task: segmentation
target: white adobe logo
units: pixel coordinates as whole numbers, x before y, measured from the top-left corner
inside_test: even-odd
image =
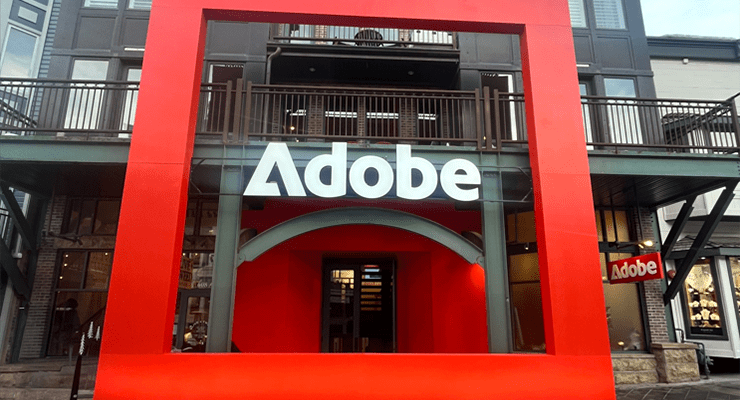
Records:
[[[411,156],[411,145],[397,144],[396,149],[396,168],[395,179],[397,196],[404,199],[417,200],[429,197],[436,189],[438,181],[446,194],[453,199],[460,201],[474,201],[480,198],[479,187],[463,189],[460,185],[481,185],[481,174],[477,167],[470,161],[463,159],[453,159],[444,164],[438,176],[437,171],[433,164],[424,158]],[[301,179],[286,144],[281,142],[273,142],[268,144],[244,192],[244,196],[281,196],[277,182],[267,182],[272,169],[276,167],[286,189],[287,195],[293,197],[306,197]],[[310,160],[305,169],[304,174],[305,185],[311,193],[319,197],[332,198],[345,196],[347,192],[347,143],[334,142],[330,154],[319,155]],[[359,196],[370,199],[384,197],[394,185],[394,170],[384,158],[372,155],[359,157],[349,168],[349,185]],[[369,169],[374,169],[378,176],[377,182],[371,185],[365,180],[365,172]],[[422,180],[418,186],[412,186],[412,169],[418,170],[421,174]],[[320,173],[325,167],[330,169],[330,183],[321,182]]]

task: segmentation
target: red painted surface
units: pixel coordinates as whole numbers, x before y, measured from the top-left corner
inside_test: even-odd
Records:
[[[233,341],[242,352],[319,352],[320,346],[322,289],[321,284],[322,257],[327,254],[333,257],[364,257],[393,256],[397,262],[397,332],[399,352],[442,353],[455,353],[488,352],[483,269],[477,265],[470,265],[450,250],[422,236],[389,227],[351,226],[328,228],[308,233],[277,246],[251,263],[244,263],[239,267],[236,288],[233,333]]]
[[[242,0],[155,0],[152,7],[137,113],[126,178],[95,395],[97,399],[235,398],[272,399],[300,398],[447,399],[453,398],[594,399],[615,399],[600,275],[594,218],[568,9],[566,0],[493,0],[368,2],[275,0],[268,2],[246,2]],[[440,30],[520,33],[528,132],[536,204],[535,208],[546,337],[548,355],[440,355],[214,354],[193,355],[169,354],[171,336],[200,79],[206,18],[333,25],[405,26]],[[572,252],[573,243],[578,243],[579,252]],[[574,291],[573,276],[580,277]]]
[[[175,399],[180,400],[227,399],[274,400],[305,399],[344,400],[348,398],[362,400],[381,399],[428,400],[472,399],[480,400],[503,399],[525,399],[530,400],[615,399],[614,387],[598,377],[607,377],[612,381],[610,357],[599,356],[574,356],[467,354],[390,354],[272,354],[262,353],[192,354],[130,355],[109,354],[99,360],[95,397],[107,399]]]
[[[652,253],[610,262],[607,263],[607,273],[611,284],[626,283],[656,279],[660,279],[664,278],[661,255],[659,252]]]

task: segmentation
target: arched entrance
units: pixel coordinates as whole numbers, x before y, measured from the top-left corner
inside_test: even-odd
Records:
[[[283,240],[258,254],[241,249],[240,256],[256,254],[251,261],[242,262],[237,270],[232,337],[234,343],[242,352],[260,352],[387,351],[389,347],[373,346],[373,334],[353,318],[360,318],[367,322],[392,307],[393,323],[381,322],[394,331],[387,334],[393,338],[392,351],[404,353],[484,353],[488,351],[483,268],[473,262],[481,253],[464,258],[459,253],[466,248],[474,255],[477,248],[455,233],[428,220],[398,211],[369,209],[339,209],[319,212],[296,218],[273,228],[273,233],[284,230]],[[348,215],[358,216],[360,210],[376,215],[399,216],[401,221],[416,220],[417,228],[405,229],[397,227],[399,219],[346,219]],[[331,301],[351,303],[359,313],[340,317],[330,314]],[[364,331],[354,335],[359,342],[337,347],[337,330],[344,329],[344,334],[358,328]],[[358,272],[351,281],[345,278],[345,292],[342,296],[338,270],[347,271],[353,268]],[[388,268],[392,268],[392,281],[385,276],[382,283],[367,281]],[[262,248],[271,234],[267,231],[249,242]],[[422,226],[435,227],[418,230],[428,235],[411,232]],[[381,297],[378,287],[365,285],[386,285]],[[438,234],[434,239],[429,237],[435,229]],[[457,243],[449,247],[440,243]],[[314,220],[315,225],[305,223]]]

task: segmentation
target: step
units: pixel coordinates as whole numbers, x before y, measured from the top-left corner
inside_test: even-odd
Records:
[[[69,400],[71,392],[71,388],[66,389],[56,388],[0,388],[0,400],[8,399],[21,400]],[[92,398],[92,390],[79,391],[79,398],[81,399],[85,398],[89,399]]]

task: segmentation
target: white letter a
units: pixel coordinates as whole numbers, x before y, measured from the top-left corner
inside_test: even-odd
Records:
[[[288,196],[306,196],[302,183],[286,144],[279,142],[269,143],[248,184],[244,192],[244,196],[280,196],[280,191],[277,182],[266,182],[274,166],[277,166],[278,172],[286,188]]]

